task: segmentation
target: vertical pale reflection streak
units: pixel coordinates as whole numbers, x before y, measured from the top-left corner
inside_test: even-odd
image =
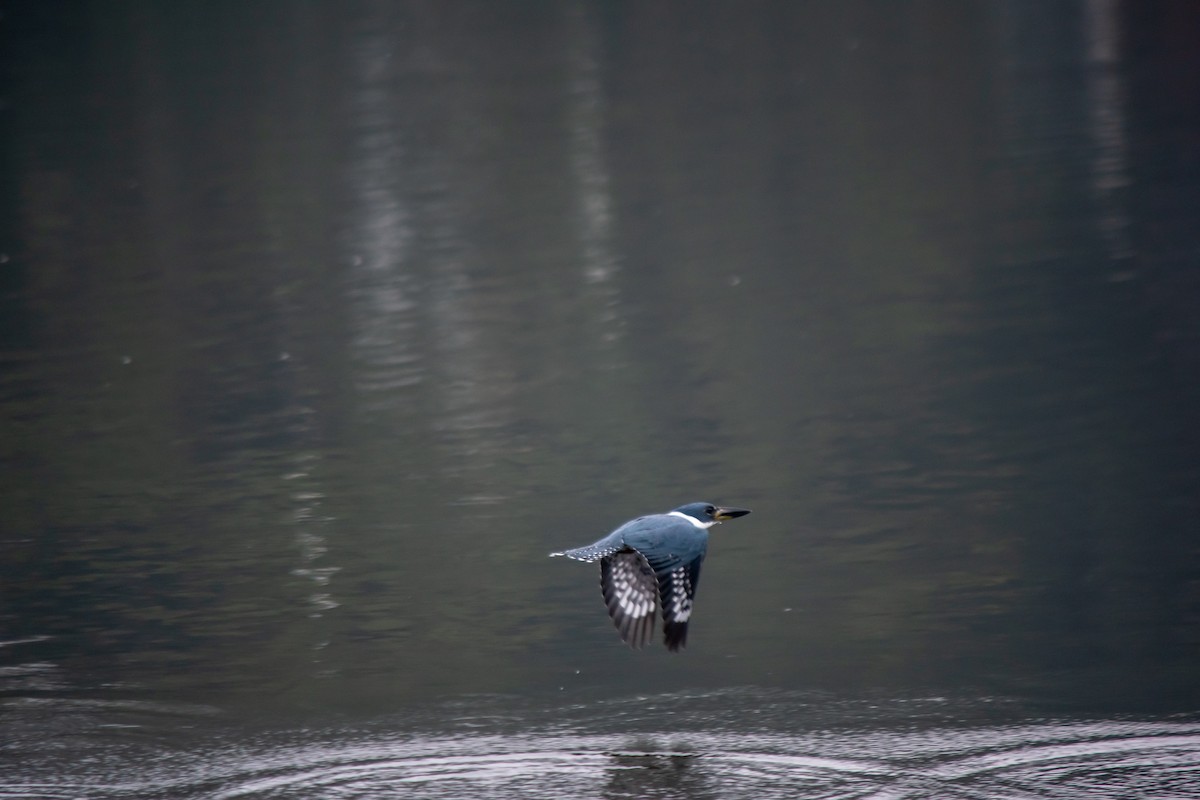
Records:
[[[491,484],[493,467],[510,450],[503,429],[510,420],[509,409],[514,386],[511,367],[494,306],[497,298],[473,279],[473,275],[488,276],[467,233],[469,226],[468,185],[476,178],[468,151],[481,114],[469,106],[473,93],[447,91],[447,102],[432,113],[449,115],[449,119],[437,121],[453,134],[431,138],[413,166],[413,183],[422,200],[420,207],[422,255],[428,270],[426,317],[431,358],[429,372],[437,410],[433,423],[439,448],[448,457],[438,460],[443,477],[452,479],[459,489],[452,502],[459,505],[492,505],[507,498]]]
[[[422,44],[421,58],[402,59],[395,35],[403,28],[393,14],[397,7],[382,2],[362,21],[354,53],[358,85],[353,98],[351,125],[353,167],[349,179],[352,201],[348,240],[355,387],[366,411],[379,416],[383,425],[403,430],[417,398],[436,410],[428,432],[443,458],[417,457],[423,469],[438,468],[444,477],[461,478],[464,473],[484,474],[507,448],[496,432],[505,422],[504,404],[512,384],[482,313],[494,315],[472,277],[463,184],[473,178],[462,137],[481,128],[464,105],[472,100],[470,92],[455,92],[459,57],[439,59],[437,36]],[[463,485],[458,503],[492,502],[496,499],[484,487]],[[421,72],[421,88],[403,89],[406,72]],[[409,133],[421,150],[404,144]],[[423,386],[420,399],[412,394],[417,385]]]
[[[328,541],[335,520],[324,511],[329,477],[321,471],[325,461],[319,399],[323,394],[316,354],[308,345],[307,331],[312,330],[313,314],[310,291],[305,289],[313,275],[323,272],[313,261],[312,241],[296,228],[311,220],[306,204],[285,201],[273,194],[264,197],[260,210],[267,239],[266,262],[274,265],[276,283],[270,295],[280,333],[277,373],[288,398],[279,422],[286,434],[287,446],[280,451],[285,457],[280,478],[287,489],[292,533],[297,559],[289,574],[302,580],[304,607],[310,619],[317,620],[340,605],[329,586],[341,568],[328,564]],[[276,188],[309,191],[314,183],[313,161],[305,145],[313,131],[308,96],[299,94],[317,81],[316,61],[297,61],[293,80],[280,82],[279,90],[266,99],[258,117],[261,133],[253,139],[262,151],[257,156],[262,163],[280,166],[279,174],[288,178]],[[288,63],[289,55],[312,45],[320,15],[305,10],[293,15],[261,55],[265,64]],[[320,664],[319,652],[329,644],[323,627],[315,624],[312,664]]]
[[[612,202],[609,171],[604,155],[603,127],[606,111],[598,37],[594,15],[583,2],[570,5],[567,16],[568,57],[569,61],[568,116],[570,162],[576,189],[576,220],[582,255],[584,284],[594,295],[592,307],[600,311],[601,341],[614,341],[619,335],[618,299],[614,280],[618,267],[612,248]]]
[[[352,209],[349,220],[346,247],[350,262],[350,285],[348,293],[353,328],[351,344],[356,388],[369,409],[379,411],[395,402],[388,397],[394,390],[418,383],[422,378],[419,355],[412,346],[416,326],[413,277],[405,268],[413,237],[409,212],[398,189],[404,155],[389,80],[396,44],[388,37],[387,13],[371,14],[364,18],[352,49],[353,73],[358,80],[352,97],[350,123],[352,147],[349,179]]]
[[[1109,258],[1115,261],[1127,259],[1133,254],[1128,232],[1130,221],[1118,194],[1129,183],[1127,134],[1125,128],[1125,88],[1120,76],[1120,48],[1117,0],[1089,0],[1084,9],[1089,67],[1087,83],[1089,116],[1095,150],[1091,165],[1093,194],[1096,203],[1099,231],[1105,243]],[[1117,281],[1134,277],[1130,272],[1120,271],[1112,274],[1109,279]]]
[[[328,589],[331,578],[341,569],[335,566],[317,566],[327,551],[325,529],[333,520],[320,514],[320,509],[326,494],[314,488],[319,479],[313,475],[319,463],[320,455],[317,451],[297,452],[292,461],[293,470],[283,477],[295,487],[289,492],[289,499],[292,504],[292,522],[295,528],[296,542],[300,557],[300,565],[290,572],[295,576],[308,579],[312,584],[312,591],[308,596],[311,617],[316,618],[340,605]]]
[[[408,339],[395,329],[403,331],[411,305],[400,283],[392,275],[404,252],[407,239],[406,217],[388,182],[395,172],[399,148],[391,134],[390,121],[377,112],[384,107],[385,88],[379,85],[391,53],[383,37],[364,35],[353,50],[360,91],[353,98],[354,143],[361,147],[355,158],[354,196],[364,198],[363,206],[353,218],[361,223],[351,231],[352,245],[362,249],[351,252],[354,276],[350,293],[351,304],[371,308],[367,313],[354,313],[354,320],[361,324],[352,337],[351,347],[357,360],[378,368],[354,370],[356,375],[371,385],[395,383],[395,365],[409,363],[403,356],[402,344]],[[320,451],[297,451],[284,478],[291,486],[292,521],[300,562],[291,574],[310,581],[309,616],[316,619],[339,605],[328,585],[339,567],[319,565],[328,551],[326,531],[333,519],[321,513],[326,494],[319,490]],[[297,433],[311,432],[313,410],[304,408],[294,426]],[[304,369],[285,353],[283,357],[295,373]],[[314,643],[314,651],[322,651],[329,643],[323,639]]]

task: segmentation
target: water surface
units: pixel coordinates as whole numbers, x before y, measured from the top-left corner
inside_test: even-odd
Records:
[[[140,705],[57,704],[54,724],[71,726],[80,763],[68,766],[45,753],[56,741],[30,742],[16,753],[22,777],[5,786],[6,797],[306,798],[311,797],[580,797],[1065,798],[1188,797],[1200,790],[1200,725],[1194,721],[1020,719],[1023,710],[1003,701],[920,698],[846,702],[823,696],[742,691],[708,694],[680,694],[567,704],[550,713],[510,697],[472,696],[364,725],[340,724],[284,730],[259,728],[241,720],[242,736],[229,742],[228,722],[210,709]],[[44,733],[47,709],[31,704],[10,710]],[[163,722],[185,730],[164,736]]]
[[[0,159],[0,722],[5,734],[0,790],[14,796],[379,796],[413,783],[423,793],[549,796],[1077,797],[1194,795],[1200,644],[1199,327],[1196,322],[1196,14],[1184,6],[1094,0],[1070,3],[430,4],[362,3],[7,3],[1,20]],[[545,558],[550,551],[589,543],[626,519],[698,499],[751,507],[755,514],[714,529],[686,654],[624,649],[603,612],[595,567]]]

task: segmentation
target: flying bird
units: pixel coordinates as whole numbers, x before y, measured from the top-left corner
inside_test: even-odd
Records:
[[[685,646],[700,568],[706,554],[709,528],[720,522],[750,514],[748,509],[699,502],[681,506],[669,512],[639,517],[625,523],[592,545],[549,554],[586,562],[600,561],[600,584],[608,611],[623,641],[635,648],[643,647],[652,637],[660,610],[664,623],[664,642],[669,651],[676,652]]]

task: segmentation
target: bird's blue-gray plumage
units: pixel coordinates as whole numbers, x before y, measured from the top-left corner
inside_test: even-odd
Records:
[[[666,513],[639,517],[624,524],[600,540],[587,546],[550,554],[587,562],[600,561],[602,590],[607,608],[623,640],[635,647],[642,647],[653,635],[656,619],[660,611],[664,621],[664,639],[669,650],[676,651],[684,646],[701,565],[707,552],[708,528],[721,521],[749,514],[748,510],[731,507],[719,507],[706,503],[692,503]]]

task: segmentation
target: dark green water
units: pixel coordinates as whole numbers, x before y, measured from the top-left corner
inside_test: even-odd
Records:
[[[0,730],[0,795],[17,797],[636,796],[681,797],[1175,797],[1197,792],[1200,637],[1200,348],[1196,61],[1200,16],[1189,5],[1096,2],[646,4],[0,2]],[[594,566],[546,559],[548,551],[589,543],[628,518],[697,500],[749,506],[755,514],[714,529],[686,653],[624,649],[605,615]]]

